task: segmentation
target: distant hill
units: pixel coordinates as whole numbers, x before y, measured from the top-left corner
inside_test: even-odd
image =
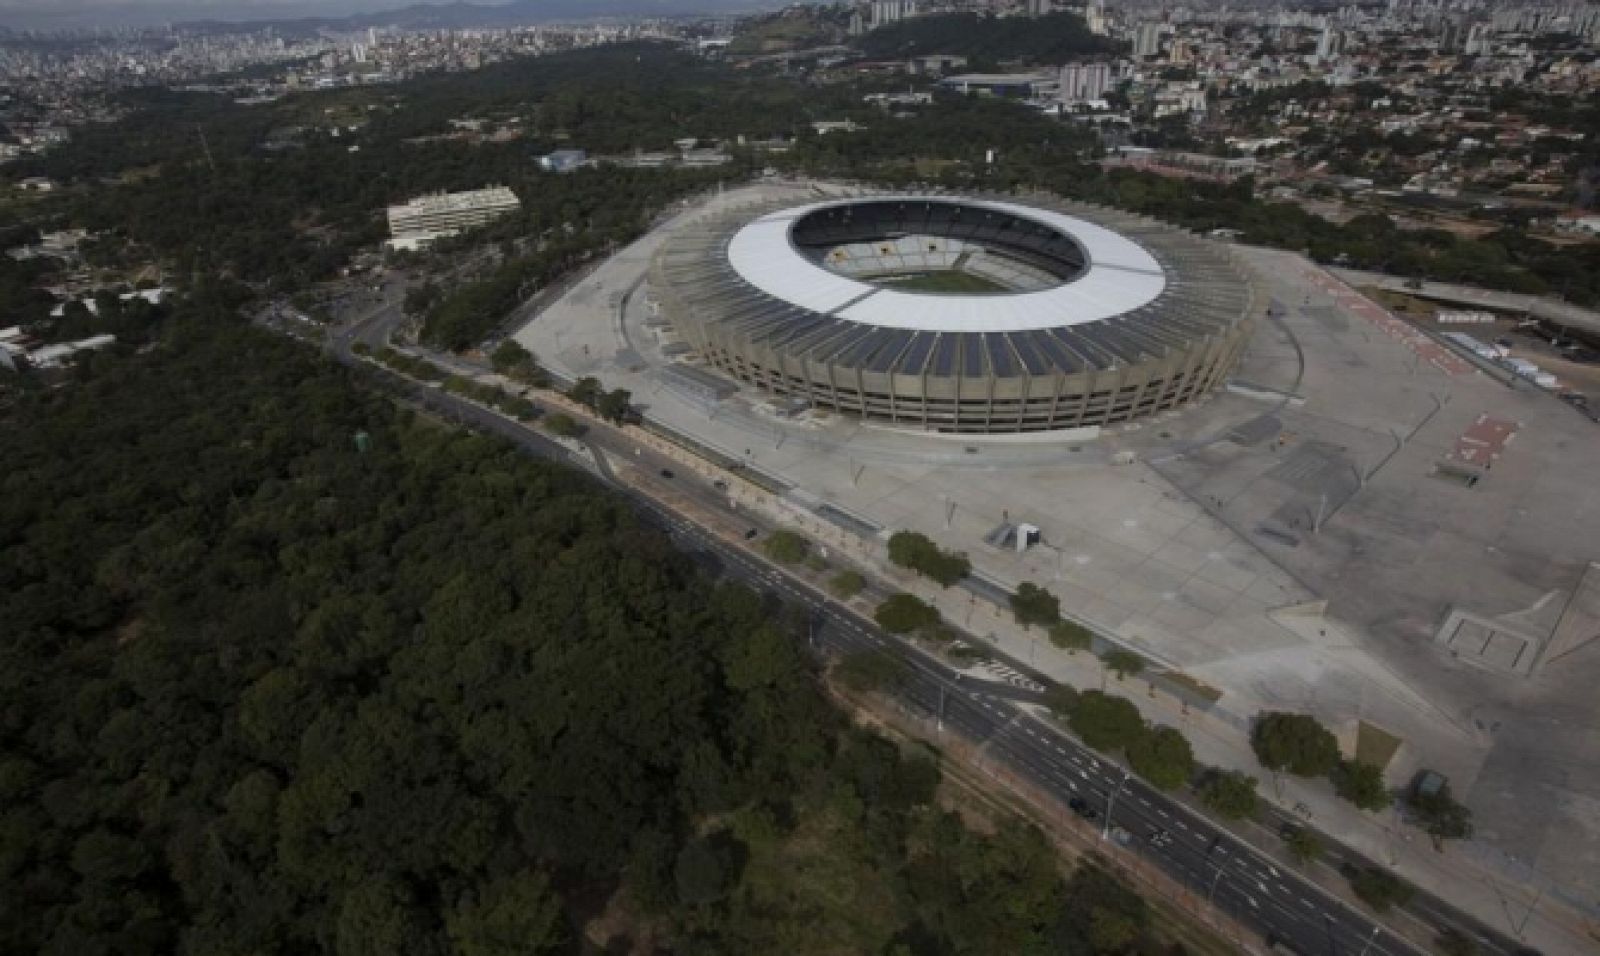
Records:
[[[846,38],[847,17],[840,8],[815,6],[792,6],[778,13],[750,18],[743,23],[730,49],[733,54],[769,54],[809,48],[841,42]]]
[[[924,16],[898,22],[863,35],[856,42],[857,47],[872,58],[894,58],[933,54],[961,55],[980,62],[1024,60],[1044,64],[1061,64],[1088,55],[1113,52],[1117,44],[1091,33],[1081,17],[1068,13],[1056,13],[1037,18],[988,16],[970,13]]]

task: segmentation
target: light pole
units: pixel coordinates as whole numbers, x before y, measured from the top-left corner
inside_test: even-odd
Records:
[[[1131,776],[1131,770],[1125,770],[1121,779],[1118,784],[1112,791],[1108,800],[1107,810],[1102,832],[1102,840],[1108,839],[1116,797]]]
[[[1220,864],[1213,864],[1214,868],[1214,875],[1209,887],[1207,897],[1207,901],[1208,905],[1213,905],[1213,899],[1216,887],[1223,874],[1223,870]]]
[[[939,696],[938,711],[936,721],[936,728],[937,732],[942,733],[943,728],[942,721],[942,716],[944,708],[945,696],[945,687],[942,680],[939,685]]]

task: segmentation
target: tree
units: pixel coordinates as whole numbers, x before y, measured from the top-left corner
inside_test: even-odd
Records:
[[[1374,812],[1383,810],[1391,804],[1392,798],[1384,782],[1381,771],[1372,765],[1353,760],[1340,760],[1329,774],[1336,794],[1363,810]]]
[[[1284,839],[1286,847],[1297,863],[1304,865],[1318,858],[1322,852],[1322,843],[1316,834],[1307,827],[1296,827],[1287,834]]]
[[[1444,840],[1469,838],[1474,831],[1469,808],[1455,800],[1447,783],[1432,793],[1413,793],[1409,800],[1410,807],[1426,832],[1434,839],[1436,845],[1441,845]]]
[[[597,378],[585,376],[577,380],[567,392],[567,397],[573,401],[593,409],[597,407],[598,402],[604,391],[603,387]]]
[[[1048,635],[1052,644],[1071,653],[1092,647],[1093,633],[1075,621],[1061,620],[1050,626]]]
[[[1333,735],[1310,715],[1280,712],[1263,712],[1258,718],[1252,734],[1252,745],[1259,760],[1268,769],[1289,772],[1299,776],[1310,777],[1325,775],[1336,766],[1340,758],[1337,742]]]
[[[1080,694],[1073,688],[1067,685],[1058,683],[1050,685],[1046,690],[1044,696],[1044,702],[1046,706],[1058,719],[1069,719],[1076,708]]]
[[[1256,790],[1259,781],[1254,777],[1235,770],[1224,771],[1213,769],[1206,774],[1199,787],[1199,795],[1206,806],[1225,819],[1236,820],[1253,817],[1257,811],[1259,800]]]
[[[1010,604],[1017,621],[1026,629],[1036,624],[1046,627],[1050,627],[1060,621],[1060,611],[1058,598],[1043,588],[1028,582],[1022,582],[1010,598]]]
[[[1141,672],[1144,666],[1144,659],[1137,654],[1123,649],[1112,649],[1102,656],[1102,663],[1107,672],[1116,673],[1117,679],[1121,680],[1129,676],[1134,676]]]
[[[738,863],[734,843],[726,834],[718,833],[690,840],[679,853],[674,870],[679,901],[692,906],[708,904],[722,900],[736,882]]]
[[[846,569],[833,577],[828,584],[829,591],[836,597],[842,600],[848,600],[860,594],[865,588],[866,582],[860,573],[850,569]]]
[[[489,882],[470,894],[446,914],[445,924],[454,952],[466,956],[513,956],[558,952],[566,941],[561,900],[552,890],[547,875],[536,871],[522,871]]]
[[[842,658],[836,666],[835,674],[846,687],[858,693],[873,692],[897,687],[905,681],[909,673],[907,666],[901,658],[883,650],[854,652]]]
[[[1188,782],[1194,770],[1194,760],[1190,744],[1180,732],[1170,727],[1156,727],[1135,739],[1126,749],[1131,768],[1151,784],[1161,790],[1175,790]]]
[[[891,536],[888,549],[891,563],[916,571],[947,588],[970,573],[970,563],[964,555],[941,551],[931,539],[917,532],[899,531]]]
[[[1069,726],[1088,746],[1106,753],[1138,744],[1146,732],[1145,723],[1137,708],[1126,699],[1091,690],[1081,694],[1069,720]]]
[[[631,411],[631,392],[625,389],[615,389],[598,396],[594,404],[594,408],[601,417],[611,422],[621,424]]]
[[[544,425],[551,433],[563,438],[575,438],[581,436],[584,430],[582,424],[570,415],[558,412],[551,414],[544,419]]]
[[[913,595],[901,592],[892,595],[880,604],[874,614],[874,619],[881,628],[892,634],[908,634],[938,625],[940,618],[938,610]]]
[[[809,542],[799,534],[786,529],[781,529],[771,533],[763,544],[763,549],[768,557],[785,564],[795,564],[804,560],[809,552]]]
[[[1358,897],[1376,912],[1385,913],[1395,906],[1404,906],[1414,895],[1414,888],[1396,876],[1375,867],[1362,867],[1346,874],[1352,889]]]

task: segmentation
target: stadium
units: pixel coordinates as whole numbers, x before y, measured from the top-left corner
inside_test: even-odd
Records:
[[[670,325],[705,362],[729,376],[802,403],[918,430],[957,433],[1038,432],[1122,423],[1181,405],[1208,392],[1228,374],[1262,304],[1227,249],[1147,219],[1094,207],[1050,201],[891,195],[744,209],[708,218],[685,230],[659,251],[652,265],[652,288]]]

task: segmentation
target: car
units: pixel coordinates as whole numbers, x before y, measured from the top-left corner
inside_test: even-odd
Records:
[[[669,469],[664,468],[659,471],[660,476],[665,479],[671,479],[675,477],[674,472]]]
[[[720,491],[725,491],[728,487],[727,481],[721,479],[717,479],[712,482],[713,488]]]
[[[1074,797],[1069,800],[1069,808],[1084,820],[1095,820],[1099,815],[1098,811],[1087,803],[1087,801],[1080,797]]]
[[[1119,826],[1115,826],[1110,829],[1110,835],[1112,839],[1120,845],[1125,847],[1131,845],[1134,838],[1130,832]]]
[[[749,528],[744,534],[745,540],[752,540],[757,537],[759,531],[755,528]]]

